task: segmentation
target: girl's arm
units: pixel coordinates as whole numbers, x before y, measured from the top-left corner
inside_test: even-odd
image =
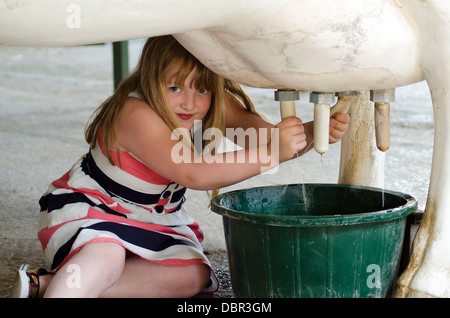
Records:
[[[257,135],[257,144],[264,144],[270,141],[272,130],[270,130],[276,126],[266,121],[258,115],[248,110],[230,94],[227,94],[226,101],[226,127],[234,130],[241,129],[245,131],[248,129],[254,129]],[[244,148],[248,148],[249,144],[248,142],[242,142],[243,140],[238,138],[230,139],[235,143]],[[260,136],[260,133],[265,133],[265,136]]]
[[[269,144],[225,154],[203,155],[194,154],[188,147],[183,145],[177,140],[172,140],[172,132],[159,116],[143,101],[136,99],[127,99],[118,121],[117,136],[121,150],[130,152],[138,158],[151,169],[162,176],[186,187],[198,190],[208,190],[220,188],[245,180],[292,158],[295,154],[306,146],[304,131],[300,119],[292,117],[277,125],[278,138],[272,138]],[[177,163],[175,156],[179,156],[180,151],[187,155],[185,162]],[[260,156],[260,147],[267,156]],[[279,147],[272,142],[279,139]]]
[[[271,134],[270,133],[270,128],[274,128],[275,126],[267,122],[257,115],[247,110],[237,102],[235,98],[228,94],[227,99],[227,108],[226,117],[227,127],[234,128],[242,128],[245,130],[249,128],[256,128],[258,135],[258,144],[270,141]],[[349,118],[349,114],[337,113],[330,118],[329,140],[330,144],[334,143],[340,140],[348,129]],[[314,122],[312,121],[303,124],[306,136],[307,145],[304,150],[300,151],[299,155],[302,155],[314,147],[310,147],[310,146],[314,138]],[[239,140],[234,139],[234,143],[238,142],[239,146],[244,147],[248,146],[248,143],[244,144],[239,144]],[[259,138],[261,132],[267,132],[267,136],[264,138]],[[267,128],[262,130],[258,128]]]

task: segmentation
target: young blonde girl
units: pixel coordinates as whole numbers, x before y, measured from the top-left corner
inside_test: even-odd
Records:
[[[113,95],[100,106],[86,127],[85,136],[91,148],[63,177],[53,182],[40,201],[41,208],[38,235],[50,264],[50,272],[33,270],[25,264],[19,271],[13,297],[189,297],[201,292],[215,292],[218,288],[218,282],[202,249],[201,242],[203,237],[198,225],[188,214],[183,205],[186,188],[201,190],[213,190],[241,181],[292,158],[312,141],[312,123],[302,124],[300,119],[291,117],[277,125],[276,136],[270,132],[273,127],[256,114],[252,103],[240,86],[210,71],[181,46],[171,35],[148,39],[137,67],[122,83]],[[171,133],[179,127],[191,133],[197,120],[202,120],[202,131],[215,127],[224,133],[226,127],[236,128],[267,127],[266,134],[256,147],[235,151],[233,155],[246,160],[194,160],[203,157],[223,155],[216,152],[198,153],[191,144],[183,145],[193,160],[177,164],[171,159],[172,149],[180,143]],[[340,114],[330,122],[330,142],[338,141],[347,129],[348,116]],[[270,150],[277,141],[277,161],[248,160],[258,157],[258,148],[265,147]],[[207,139],[202,141],[203,148],[211,141]]]

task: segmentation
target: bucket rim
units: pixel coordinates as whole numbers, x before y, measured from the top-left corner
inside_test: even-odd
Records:
[[[262,186],[253,187],[229,191],[218,195],[211,200],[211,210],[225,218],[235,219],[252,223],[269,225],[273,226],[296,227],[335,226],[353,225],[388,221],[403,218],[417,210],[417,199],[412,195],[396,191],[376,187],[342,184],[316,183],[295,183],[289,184]],[[240,211],[224,207],[221,202],[225,197],[241,191],[246,191],[263,188],[273,188],[289,186],[301,186],[299,185],[312,186],[344,187],[348,188],[375,191],[400,197],[406,200],[406,203],[397,207],[371,212],[356,213],[343,215],[340,214],[315,216],[311,215],[297,216],[287,215],[275,215],[252,213],[244,211]]]

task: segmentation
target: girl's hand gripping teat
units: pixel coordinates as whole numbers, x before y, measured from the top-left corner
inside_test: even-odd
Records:
[[[280,163],[291,159],[297,156],[297,153],[301,150],[305,148],[307,144],[305,130],[303,125],[301,119],[294,117],[288,117],[278,124],[277,123],[275,131],[272,136],[271,143],[278,142],[279,147],[271,148],[272,149],[278,150],[278,157]]]

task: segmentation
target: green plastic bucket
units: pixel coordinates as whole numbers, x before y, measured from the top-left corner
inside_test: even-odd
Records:
[[[293,184],[287,185],[252,188],[225,193],[214,198],[211,203],[211,210],[222,215],[233,290],[236,297],[337,297],[348,298],[371,297],[389,297],[397,277],[399,260],[402,248],[407,216],[417,209],[417,200],[410,195],[369,187],[329,184]]]

